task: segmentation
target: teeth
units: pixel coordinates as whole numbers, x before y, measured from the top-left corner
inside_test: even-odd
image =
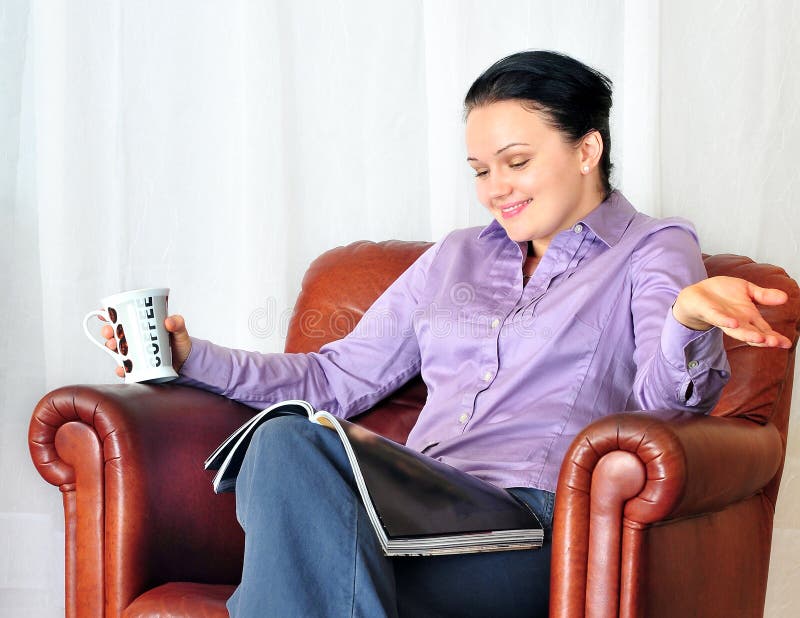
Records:
[[[529,199],[527,200],[518,204],[504,208],[501,209],[502,212],[510,212],[528,204],[531,200]]]

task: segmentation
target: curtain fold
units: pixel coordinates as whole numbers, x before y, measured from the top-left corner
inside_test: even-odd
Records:
[[[0,217],[2,232],[0,371],[0,465],[5,477],[0,503],[0,615],[57,616],[63,613],[63,526],[59,494],[43,483],[30,464],[25,437],[31,409],[46,390],[66,384],[114,382],[112,362],[86,341],[79,322],[101,297],[127,288],[169,286],[171,310],[185,314],[191,333],[229,346],[266,351],[280,351],[292,305],[308,262],[326,249],[360,239],[437,239],[453,228],[484,224],[490,220],[475,198],[463,140],[462,100],[471,80],[501,56],[526,48],[554,49],[571,54],[606,73],[615,82],[612,135],[613,182],[643,211],[657,216],[678,215],[696,222],[705,251],[743,253],[800,275],[800,251],[793,198],[800,181],[791,148],[800,140],[799,48],[792,42],[800,24],[800,8],[790,0],[751,3],[734,8],[709,3],[609,0],[604,2],[417,0],[407,2],[236,0],[226,3],[188,1],[6,0],[0,8]],[[791,480],[800,474],[800,447],[792,430],[776,524],[767,617],[800,602],[790,583],[800,555],[800,495]]]
[[[29,138],[37,120],[29,104],[34,96],[31,69],[34,51],[31,45],[31,8],[27,2],[13,0],[0,7],[0,187],[0,313],[4,325],[0,330],[0,467],[3,477],[0,494],[0,615],[55,616],[63,604],[63,523],[58,492],[48,492],[30,462],[26,438],[31,409],[45,392],[46,354],[44,322],[48,318],[42,306],[41,259],[39,251],[39,213],[34,207],[40,191],[36,181],[36,153]]]

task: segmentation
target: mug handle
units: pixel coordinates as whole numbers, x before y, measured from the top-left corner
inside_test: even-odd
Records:
[[[110,324],[111,320],[106,310],[96,310],[86,314],[83,321],[83,330],[90,341],[110,355],[120,367],[124,367],[119,354],[106,347],[107,346],[93,337],[88,328],[88,322],[93,317],[101,317]]]

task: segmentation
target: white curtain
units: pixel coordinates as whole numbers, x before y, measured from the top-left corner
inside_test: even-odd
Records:
[[[63,612],[63,524],[59,493],[39,479],[27,452],[26,433],[32,407],[47,390],[70,383],[114,382],[110,360],[85,341],[79,322],[103,295],[135,287],[170,286],[172,310],[185,313],[191,333],[231,346],[266,351],[280,350],[289,312],[306,265],[325,249],[359,239],[436,239],[451,229],[489,221],[474,197],[464,152],[461,101],[472,78],[502,55],[525,48],[556,48],[605,71],[615,81],[612,154],[617,171],[613,180],[640,209],[652,215],[681,215],[696,222],[705,251],[741,253],[800,274],[795,196],[799,188],[795,149],[800,140],[800,49],[792,40],[800,25],[800,8],[791,0],[728,4],[690,1],[389,1],[259,0],[204,1],[2,0],[0,6],[0,215],[2,222],[0,373],[0,615],[57,616]],[[800,445],[796,436],[800,412],[796,404],[775,528],[767,616],[782,616],[800,601],[792,576],[800,569]]]

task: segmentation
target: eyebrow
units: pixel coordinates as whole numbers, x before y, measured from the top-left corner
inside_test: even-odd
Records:
[[[530,144],[526,143],[517,142],[513,142],[497,150],[494,154],[496,156],[500,154],[504,151],[512,147],[517,146],[530,146]],[[476,157],[467,157],[467,161],[477,161]]]

